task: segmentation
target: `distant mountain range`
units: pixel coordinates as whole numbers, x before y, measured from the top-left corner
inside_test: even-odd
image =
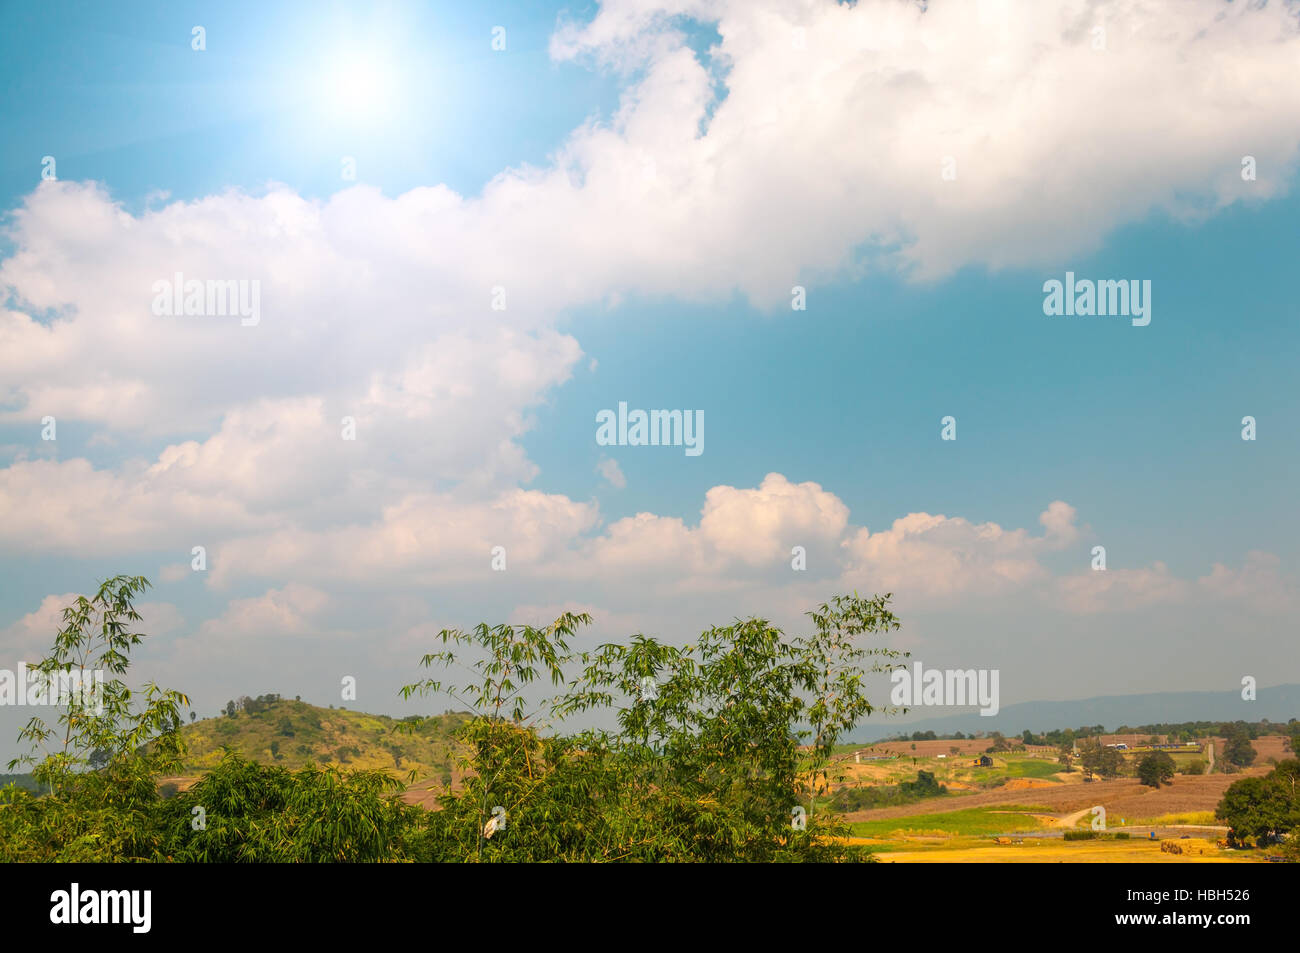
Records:
[[[994,716],[981,716],[975,708],[917,720],[917,715],[926,711],[924,707],[913,707],[906,716],[891,718],[869,717],[853,734],[853,742],[875,741],[900,734],[932,730],[939,734],[999,731],[1005,735],[1020,734],[1027,729],[1035,733],[1100,724],[1110,732],[1123,725],[1134,727],[1148,724],[1199,721],[1258,721],[1262,719],[1282,723],[1300,716],[1300,685],[1292,684],[1258,689],[1256,701],[1244,701],[1238,692],[1178,692],[1099,697],[1069,701],[1038,701],[1006,705]]]

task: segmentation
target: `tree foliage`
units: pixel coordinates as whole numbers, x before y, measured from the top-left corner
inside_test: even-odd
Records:
[[[1079,763],[1085,775],[1089,779],[1095,775],[1107,779],[1119,776],[1124,763],[1123,757],[1117,749],[1105,746],[1096,738],[1092,738],[1079,745]]]
[[[142,619],[132,601],[150,585],[143,577],[117,576],[102,583],[93,597],[80,596],[62,612],[63,627],[57,632],[51,652],[33,668],[49,686],[74,682],[94,686],[92,690],[68,692],[54,727],[34,716],[19,733],[19,741],[29,744],[30,752],[9,762],[8,766],[31,765],[33,779],[57,793],[79,785],[86,770],[106,771],[124,792],[148,781],[149,777],[180,763],[182,711],[190,702],[185,695],[149,684],[137,694],[121,679],[128,669],[130,653],[145,636],[129,629]]]
[[[1139,763],[1137,771],[1138,777],[1142,784],[1149,787],[1158,788],[1165,783],[1172,783],[1176,770],[1176,766],[1173,758],[1163,751],[1157,751],[1144,756]]]
[[[814,806],[828,792],[830,756],[835,740],[873,710],[861,688],[865,672],[888,670],[899,652],[856,644],[859,636],[898,628],[885,597],[869,599],[843,596],[809,613],[815,630],[807,637],[790,639],[765,620],[751,619],[708,630],[693,644],[677,648],[643,636],[573,656],[567,641],[587,617],[566,615],[546,630],[506,626],[440,634],[443,644],[476,645],[483,653],[472,667],[477,677],[454,695],[478,714],[463,731],[472,753],[461,767],[469,775],[464,791],[445,795],[432,822],[439,849],[454,857],[512,860],[836,860],[851,853],[834,838],[844,832]],[[543,738],[537,732],[538,718],[558,720],[592,712],[610,715],[618,728]],[[518,689],[544,675],[563,689],[528,713]],[[403,689],[407,693],[444,690],[442,679],[429,679]],[[460,664],[446,649],[425,657],[426,666]],[[578,662],[581,674],[566,682],[562,671],[566,662]],[[494,813],[506,818],[504,837],[489,826]]]
[[[1234,725],[1227,732],[1225,741],[1223,758],[1230,764],[1239,768],[1248,766],[1254,762],[1258,753],[1251,743],[1251,736],[1243,726]]]
[[[1216,817],[1231,826],[1230,837],[1235,843],[1253,839],[1256,843],[1269,843],[1291,833],[1293,842],[1300,825],[1300,760],[1290,759],[1282,762],[1266,776],[1245,778],[1234,782],[1226,791],[1216,810]]]
[[[642,635],[575,653],[571,642],[590,617],[567,612],[548,626],[504,625],[444,630],[422,663],[432,674],[402,689],[403,696],[447,694],[473,713],[459,730],[461,787],[446,786],[433,812],[401,802],[398,781],[382,772],[310,766],[295,772],[230,755],[185,792],[172,783],[160,797],[159,780],[181,763],[180,714],[188,699],[149,685],[137,705],[120,677],[142,635],[127,631],[139,618],[131,602],[149,584],[141,578],[117,577],[69,608],[46,667],[98,663],[112,673],[102,715],[72,708],[62,716],[63,744],[49,751],[55,732],[34,718],[22,736],[47,747],[33,774],[54,790],[43,797],[12,787],[0,791],[0,860],[295,861],[807,861],[860,859],[828,808],[834,744],[874,709],[862,689],[867,672],[891,670],[902,654],[863,640],[900,628],[884,597],[841,596],[809,613],[811,632],[793,639],[765,620],[753,618],[710,629],[689,645],[672,646]],[[907,790],[908,797],[943,793],[924,772]],[[255,716],[276,699],[266,696],[227,705]],[[613,726],[563,732],[566,719]],[[398,725],[416,731],[418,718]]]

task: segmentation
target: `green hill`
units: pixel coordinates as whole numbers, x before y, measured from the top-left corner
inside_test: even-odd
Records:
[[[351,769],[381,769],[404,779],[414,770],[419,778],[439,778],[452,774],[457,752],[453,734],[470,716],[463,712],[423,718],[416,716],[401,720],[339,708],[321,708],[298,700],[278,700],[252,703],[247,710],[198,721],[181,728],[187,747],[186,772],[201,773],[218,764],[226,748],[250,760],[297,770],[312,762]]]
[[[12,774],[0,773],[0,789],[12,783],[19,787],[35,793],[41,791],[41,786],[36,783],[29,773],[20,773]]]

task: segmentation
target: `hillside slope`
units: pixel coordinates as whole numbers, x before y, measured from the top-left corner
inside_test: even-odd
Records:
[[[451,776],[456,758],[455,730],[469,718],[464,712],[401,720],[344,709],[321,708],[302,701],[276,700],[255,711],[202,719],[181,729],[188,748],[184,770],[200,774],[219,763],[226,748],[249,760],[296,770],[310,763],[331,764],[350,769],[378,769],[405,779],[414,770],[419,778]],[[413,724],[411,733],[402,729]]]

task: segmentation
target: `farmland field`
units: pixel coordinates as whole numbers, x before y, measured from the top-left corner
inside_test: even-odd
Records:
[[[914,863],[1228,863],[1250,862],[1250,858],[1221,853],[1187,856],[1163,853],[1158,842],[1132,841],[1086,841],[1069,843],[1058,841],[1004,845],[986,843],[978,846],[960,846],[952,849],[922,851],[912,850],[872,852],[879,862]]]
[[[1271,770],[1266,758],[1285,753],[1281,736],[1255,740],[1259,757],[1252,767],[1234,774],[1176,775],[1172,784],[1151,789],[1132,777],[1085,782],[1080,771],[1066,772],[1055,758],[1044,757],[1045,751],[1015,751],[991,755],[993,765],[980,768],[973,763],[988,739],[966,741],[967,754],[952,754],[953,742],[901,742],[878,746],[901,755],[888,761],[852,761],[852,752],[841,754],[837,767],[840,786],[897,785],[926,770],[947,788],[947,795],[846,813],[853,843],[885,862],[1149,862],[1162,863],[1247,862],[1263,860],[1259,851],[1229,850],[1221,844],[1227,833],[1214,812],[1228,786],[1242,777],[1260,776]],[[1062,836],[1066,830],[1088,831],[1097,805],[1105,808],[1107,826],[1100,839],[1066,840]],[[1175,762],[1195,760],[1199,754],[1178,755]]]
[[[851,823],[850,827],[855,836],[885,838],[897,832],[920,834],[965,835],[984,835],[1012,831],[1033,830],[1047,826],[1039,816],[1048,812],[1043,808],[1019,805],[1006,805],[996,809],[974,808],[921,815],[905,823],[889,818]]]

